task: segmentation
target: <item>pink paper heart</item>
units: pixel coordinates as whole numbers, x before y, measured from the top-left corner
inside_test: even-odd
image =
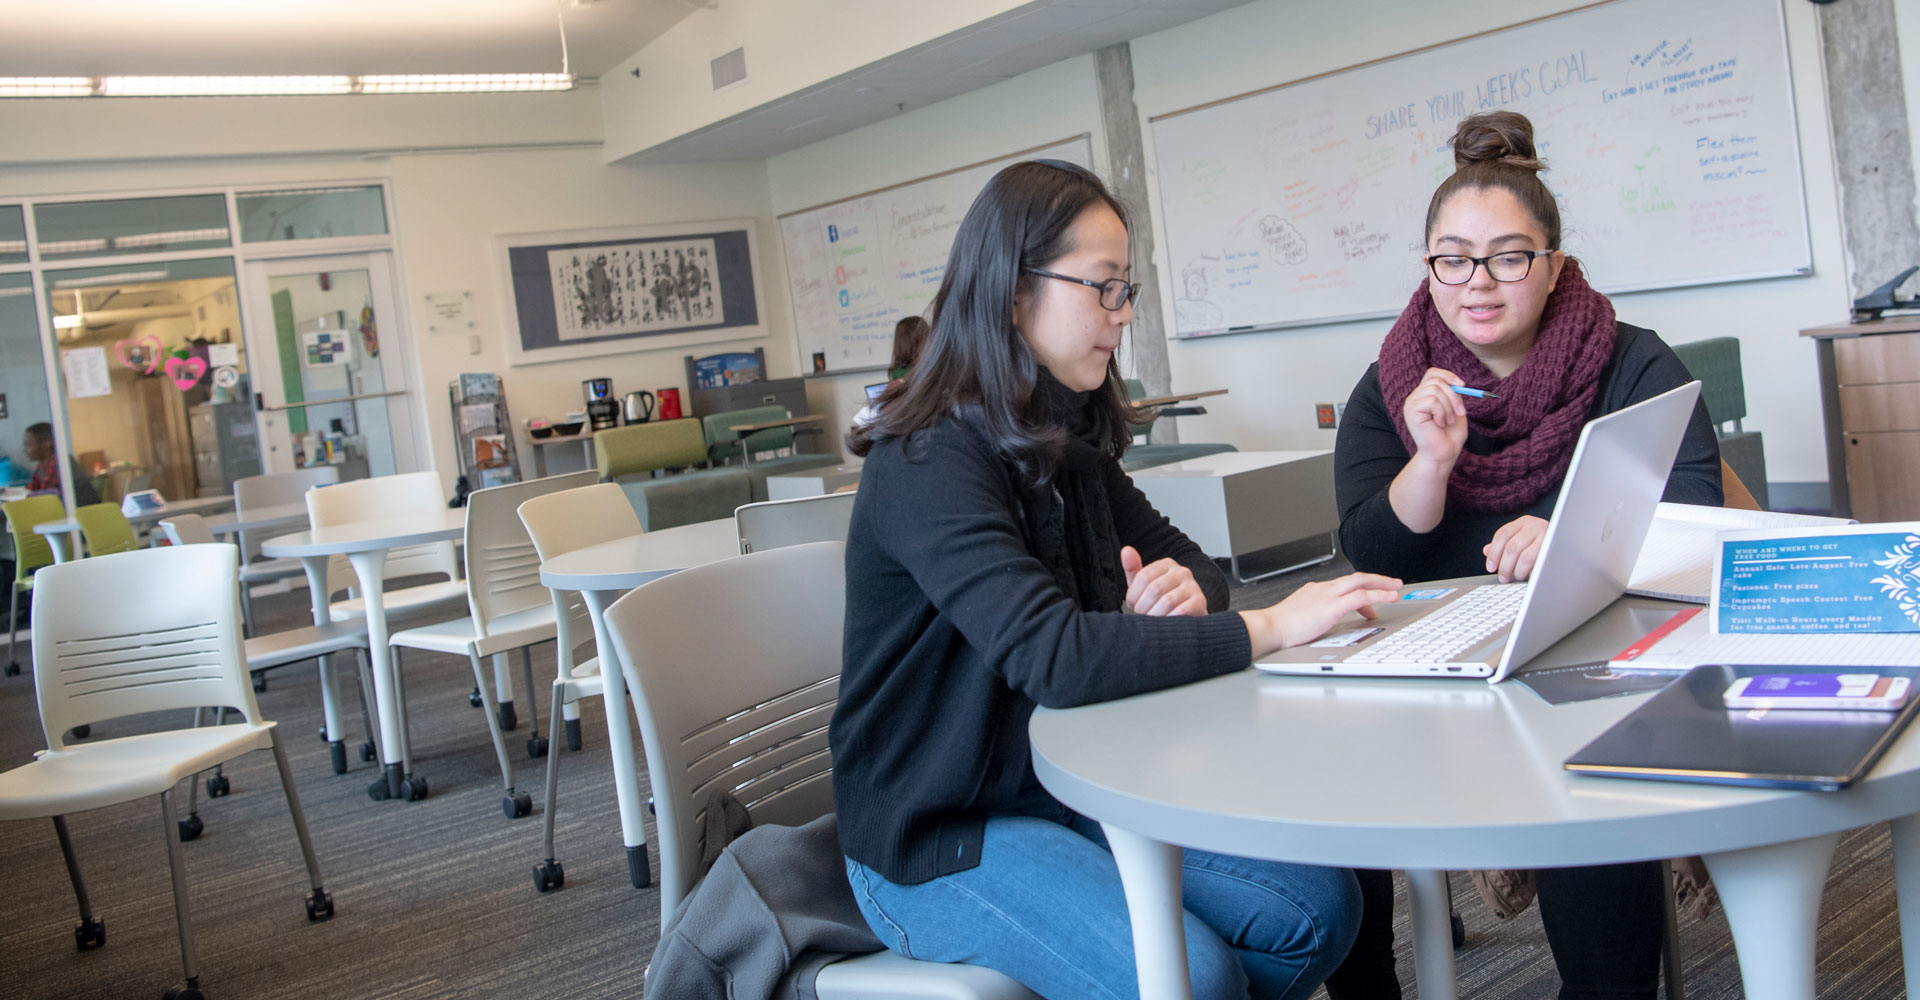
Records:
[[[197,357],[191,357],[186,359],[168,358],[165,364],[165,370],[168,377],[172,379],[177,388],[184,391],[194,386],[204,376],[208,367],[205,361]]]
[[[145,356],[148,359],[144,369],[144,374],[153,374],[161,364],[162,344],[154,335],[147,335],[142,337],[125,339],[115,343],[115,356],[124,366],[134,370],[141,370],[140,366],[129,359],[130,348],[144,346],[148,347]]]

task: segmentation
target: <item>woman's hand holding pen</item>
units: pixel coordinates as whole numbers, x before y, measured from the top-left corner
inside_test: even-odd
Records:
[[[1155,616],[1206,615],[1208,611],[1206,598],[1189,568],[1170,558],[1163,558],[1145,567],[1137,550],[1131,546],[1124,546],[1119,553],[1128,584],[1125,606],[1136,613]]]
[[[1355,573],[1332,580],[1305,584],[1279,603],[1266,608],[1239,612],[1248,627],[1253,656],[1256,660],[1283,648],[1299,645],[1320,637],[1350,612],[1357,612],[1367,619],[1377,617],[1371,605],[1398,600],[1401,580],[1375,574]]]
[[[1420,382],[1408,396],[1403,408],[1405,422],[1416,447],[1415,462],[1423,462],[1449,472],[1466,441],[1468,425],[1464,399],[1451,388],[1464,384],[1458,375],[1440,368],[1429,368]]]

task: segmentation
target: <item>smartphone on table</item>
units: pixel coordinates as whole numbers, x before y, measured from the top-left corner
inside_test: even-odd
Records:
[[[1805,709],[1898,710],[1906,704],[1910,686],[1909,678],[1865,672],[1841,673],[1764,674],[1736,679],[1725,691],[1722,702],[1728,709]]]

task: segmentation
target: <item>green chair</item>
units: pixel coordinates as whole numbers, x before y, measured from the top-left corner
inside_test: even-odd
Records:
[[[61,499],[53,494],[30,497],[0,505],[0,511],[4,513],[13,544],[15,559],[15,578],[10,588],[8,662],[3,672],[8,676],[19,675],[21,668],[14,656],[19,594],[32,590],[35,570],[54,562],[51,546],[48,538],[32,531],[37,524],[65,519],[65,509]]]
[[[1715,428],[1722,459],[1746,487],[1761,509],[1768,509],[1767,473],[1761,432],[1744,430],[1741,423],[1747,413],[1739,340],[1734,337],[1715,337],[1671,346],[1673,350],[1692,376],[1702,382],[1701,399]]]
[[[96,556],[131,551],[137,548],[136,536],[130,523],[116,504],[104,502],[76,507],[75,520],[79,523],[88,556]]]
[[[1150,443],[1151,428],[1164,413],[1155,412],[1141,423],[1129,425],[1130,436],[1141,443],[1132,443],[1122,457],[1122,470],[1129,472],[1215,454],[1237,451],[1233,445],[1222,443],[1179,443],[1157,444]],[[1143,383],[1139,379],[1129,378],[1124,380],[1129,400],[1147,398]],[[1190,414],[1205,413],[1204,408],[1195,407],[1185,410]]]
[[[781,405],[767,405],[705,415],[700,418],[705,431],[708,457],[716,466],[739,457],[744,465],[736,467],[749,478],[751,503],[768,500],[767,477],[840,464],[839,454],[797,453],[795,426],[776,427],[748,433],[743,441],[739,432],[730,430],[734,426],[787,420],[792,414]],[[775,457],[752,458],[768,452],[776,453]]]

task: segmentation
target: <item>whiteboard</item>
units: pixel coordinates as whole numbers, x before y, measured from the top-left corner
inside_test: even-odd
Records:
[[[1454,170],[1448,141],[1460,117],[1483,110],[1511,109],[1529,116],[1562,216],[1565,251],[1581,260],[1593,285],[1614,292],[1807,273],[1811,260],[1782,10],[1778,0],[1618,0],[1151,120],[1173,290],[1175,337],[1399,314],[1423,274],[1425,214],[1434,188]]]
[[[819,373],[884,367],[890,362],[893,327],[901,317],[925,313],[943,277],[954,234],[975,198],[998,170],[1022,159],[1053,158],[1092,168],[1089,136],[1082,136],[779,217],[803,371]]]

